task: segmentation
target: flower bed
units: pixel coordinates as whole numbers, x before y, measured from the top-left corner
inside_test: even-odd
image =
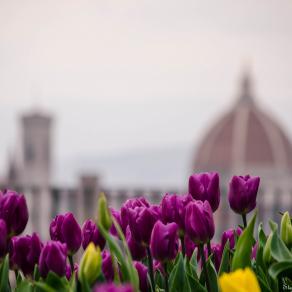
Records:
[[[10,190],[0,192],[0,291],[63,291],[129,291],[245,291],[292,291],[292,230],[291,219],[288,212],[283,213],[280,227],[270,219],[270,233],[266,236],[261,222],[255,229],[257,215],[256,200],[260,181],[259,177],[235,176],[230,181],[228,196],[230,209],[242,217],[243,224],[223,232],[220,243],[213,242],[215,227],[213,215],[220,205],[219,175],[215,173],[193,174],[189,180],[189,193],[184,195],[172,194],[165,194],[159,205],[152,205],[143,197],[126,200],[119,211],[109,208],[104,194],[100,194],[97,204],[97,218],[87,220],[81,228],[72,213],[61,214],[56,216],[50,225],[50,241],[44,243],[37,234],[21,235],[28,221],[28,210],[24,196]],[[15,289],[9,281],[9,271],[15,271]],[[84,251],[80,261],[76,262],[76,254],[82,245]],[[246,215],[252,212],[248,223]]]

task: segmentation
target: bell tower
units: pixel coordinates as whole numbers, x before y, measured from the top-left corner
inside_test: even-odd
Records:
[[[52,118],[49,116],[38,112],[34,112],[21,116],[21,151],[22,163],[21,180],[24,187],[43,188],[48,187],[50,183],[51,169],[51,134]]]

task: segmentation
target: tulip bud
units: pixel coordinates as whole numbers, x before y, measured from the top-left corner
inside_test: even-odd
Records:
[[[59,241],[63,243],[66,243],[68,249],[69,255],[73,255],[77,252],[81,245],[82,238],[82,234],[81,229],[79,225],[74,217],[72,213],[67,213],[64,215],[57,215],[51,223],[50,226],[50,235],[52,240]]]
[[[148,246],[150,241],[151,233],[154,225],[158,219],[159,218],[157,213],[156,211],[158,210],[151,208],[153,207],[137,207],[134,209],[130,209],[128,210],[129,220],[129,227],[134,240],[141,244],[145,245],[143,246]]]
[[[7,248],[7,229],[6,224],[4,220],[0,219],[0,258],[4,256],[6,254]]]
[[[215,268],[217,272],[219,271],[222,255],[222,251],[221,244],[213,243],[211,245],[211,252],[213,255],[213,260],[215,267]],[[209,254],[208,253],[208,249],[206,245],[204,249],[205,258],[208,258]],[[202,259],[201,258],[201,256],[199,252],[197,256],[198,261]],[[202,268],[203,266],[203,264],[201,260],[201,266]]]
[[[142,245],[134,239],[131,233],[129,226],[128,225],[126,232],[126,240],[130,251],[133,259],[134,260],[138,261],[143,259],[146,255],[146,251],[145,246]]]
[[[271,249],[271,242],[273,233],[269,233],[271,234],[269,235],[264,248],[263,253],[263,259],[264,261],[267,265],[272,262]]]
[[[10,239],[14,235],[20,234],[25,228],[28,221],[28,210],[26,202],[24,196],[10,190],[5,190],[0,198],[0,219],[2,219],[6,222],[7,232]]]
[[[208,201],[211,207],[213,212],[215,212],[218,208],[220,201],[219,175],[215,172],[209,172],[205,173],[195,174],[189,177],[189,192],[195,200]]]
[[[185,253],[189,260],[190,258],[191,260],[191,258],[196,247],[197,247],[195,243],[191,240],[187,234],[184,236],[185,252]]]
[[[113,283],[105,283],[103,284],[98,284],[94,287],[93,292],[134,292],[134,290],[130,284],[117,285]]]
[[[98,223],[102,225],[104,229],[108,230],[111,228],[112,224],[112,220],[110,212],[108,208],[107,201],[106,197],[105,197],[104,193],[100,193],[98,201]]]
[[[186,232],[189,237],[197,244],[206,243],[213,238],[215,231],[213,216],[212,210],[208,201],[204,201],[204,203],[201,201],[196,201],[188,204],[186,211],[185,220]]]
[[[122,205],[121,210],[121,215],[120,213],[121,221],[121,226],[124,231],[125,231],[129,223],[129,209],[134,209],[137,207],[150,207],[150,205],[148,201],[143,197],[139,198],[134,198],[126,200],[126,202]]]
[[[229,204],[233,211],[239,214],[246,214],[253,210],[256,206],[256,199],[260,181],[260,177],[251,177],[248,175],[244,176],[233,176],[229,186],[229,191],[228,196]]]
[[[145,292],[149,291],[148,288],[148,282],[147,277],[148,269],[145,265],[140,262],[134,262],[134,265],[138,273],[139,279],[139,288],[141,292]]]
[[[10,253],[10,266],[14,269],[21,269],[25,275],[32,275],[34,271],[35,264],[37,264],[39,260],[40,255],[43,245],[40,240],[39,236],[35,233],[33,233],[32,236],[13,237],[11,241],[9,255]]]
[[[162,262],[174,259],[178,251],[178,225],[175,223],[171,223],[164,225],[161,221],[157,221],[154,226],[151,236],[151,240],[150,244],[151,252],[154,258]]]
[[[227,230],[222,233],[221,239],[221,243],[222,253],[228,239],[229,241],[229,246],[231,250],[234,249],[235,245],[235,236],[240,236],[242,232],[242,230],[238,227],[236,230],[232,229],[233,228]]]
[[[251,258],[255,260],[256,260],[257,253],[258,249],[258,242],[256,242],[253,247],[252,250]]]
[[[292,245],[292,226],[290,216],[288,211],[286,212],[285,212],[283,216],[282,215],[280,230],[280,234],[281,238],[283,241],[287,246],[289,249]]]
[[[184,232],[185,228],[185,212],[187,204],[193,200],[192,196],[188,194],[189,195],[176,195],[166,194],[163,198],[161,202],[161,213],[162,221],[165,223],[171,223],[173,222],[179,225],[180,232]]]
[[[40,275],[44,278],[46,277],[50,270],[51,271],[55,273],[61,277],[66,275],[66,269],[67,249],[66,244],[62,244],[61,242],[57,241],[48,241],[44,246],[41,252],[39,260],[39,265]]]
[[[92,285],[101,272],[101,262],[102,262],[100,249],[97,245],[97,247],[91,242],[87,247],[81,259],[80,265],[79,268],[79,277],[84,279],[85,280],[91,285]]]
[[[102,272],[105,278],[108,282],[112,282],[114,278],[114,272],[111,255],[109,251],[108,250],[104,250],[102,253]]]
[[[124,234],[126,233],[126,230],[124,229],[123,228],[121,220],[121,216],[120,211],[117,210],[113,208],[109,208],[110,212],[111,212],[112,218],[114,218],[120,226]],[[118,233],[114,225],[113,223],[110,229],[110,233],[114,236],[118,237]]]
[[[92,242],[95,243],[94,244],[99,246],[101,250],[104,248],[106,242],[105,240],[100,233],[94,221],[89,219],[84,222],[82,229],[83,239],[82,244],[84,251],[91,241]]]

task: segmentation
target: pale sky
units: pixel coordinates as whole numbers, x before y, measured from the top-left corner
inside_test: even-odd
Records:
[[[82,157],[115,155],[146,149],[181,147],[195,147],[201,136],[212,122],[234,102],[238,90],[238,80],[245,64],[248,63],[254,76],[256,97],[263,108],[272,113],[292,136],[292,1],[273,0],[222,0],[218,1],[200,0],[86,0],[0,0],[0,142],[0,174],[3,174],[9,150],[14,148],[18,140],[18,115],[33,108],[39,108],[54,115],[55,119],[54,135],[54,148],[55,164],[63,169],[67,162]]]

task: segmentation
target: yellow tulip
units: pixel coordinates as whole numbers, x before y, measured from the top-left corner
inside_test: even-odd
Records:
[[[89,285],[93,284],[94,282],[101,272],[101,264],[102,260],[100,248],[99,247],[95,247],[94,243],[91,242],[87,247],[82,257],[80,262],[79,273],[79,277],[84,279],[85,280],[89,283]]]
[[[292,226],[290,216],[288,210],[287,213],[286,211],[282,217],[281,223],[280,234],[281,238],[287,246],[287,247],[291,247],[292,245]]]
[[[104,229],[108,230],[110,229],[112,225],[112,221],[111,214],[108,208],[107,200],[104,193],[100,193],[98,201],[98,215],[98,223],[102,225]]]
[[[255,274],[254,273],[250,268],[245,268],[247,269],[239,269],[234,272],[228,274],[224,273],[219,279],[219,284],[222,292],[260,292],[261,290]]]

